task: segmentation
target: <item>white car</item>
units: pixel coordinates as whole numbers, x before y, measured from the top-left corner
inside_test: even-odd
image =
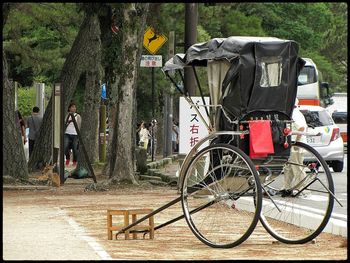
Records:
[[[330,167],[332,167],[334,172],[340,172],[343,170],[344,158],[344,146],[342,137],[340,135],[340,131],[339,127],[335,124],[329,112],[325,108],[318,106],[300,105],[299,109],[303,114],[305,118],[308,125],[308,131],[314,134],[321,133],[321,136],[307,136],[307,143],[320,153],[320,154]]]

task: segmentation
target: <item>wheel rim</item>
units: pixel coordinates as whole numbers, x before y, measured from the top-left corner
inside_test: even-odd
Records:
[[[329,219],[334,203],[334,199],[327,189],[334,193],[334,187],[329,168],[320,155],[310,147],[301,143],[297,143],[292,148],[290,159],[284,164],[284,169],[280,171],[280,174],[276,175],[263,183],[266,191],[270,187],[276,189],[284,189],[285,175],[292,171],[301,176],[295,176],[291,184],[295,194],[284,196],[280,193],[275,195],[270,198],[267,194],[264,195],[262,204],[261,221],[263,225],[269,233],[281,242],[290,243],[304,243],[309,241],[316,237],[325,227]],[[303,155],[302,166],[291,155],[297,151]],[[302,190],[299,192],[295,189]]]
[[[182,184],[182,203],[185,217],[188,224],[192,231],[201,241],[210,246],[215,247],[232,247],[241,243],[246,240],[254,229],[258,220],[260,207],[254,205],[254,198],[259,203],[261,192],[259,184],[255,179],[257,175],[253,165],[248,163],[247,158],[243,157],[235,148],[231,147],[217,145],[207,147],[195,156],[188,168]]]

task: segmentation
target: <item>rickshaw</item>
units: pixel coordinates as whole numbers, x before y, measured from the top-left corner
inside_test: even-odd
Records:
[[[269,234],[281,242],[292,244],[302,244],[310,241],[319,235],[326,226],[331,214],[335,199],[341,205],[334,195],[334,186],[330,170],[318,152],[303,142],[295,141],[294,136],[319,136],[305,132],[294,131],[292,116],[297,93],[298,74],[306,62],[298,56],[298,44],[294,41],[268,37],[233,37],[215,38],[206,42],[194,44],[183,54],[177,54],[166,62],[162,70],[169,79],[206,124],[209,135],[198,142],[185,157],[179,172],[179,190],[180,196],[130,225],[120,230],[116,235],[120,234],[157,213],[181,201],[183,214],[154,228],[156,230],[183,218],[195,236],[206,245],[216,248],[229,248],[239,245],[251,235],[259,221]],[[188,92],[183,87],[185,68],[192,68],[195,76],[203,104],[195,103]],[[196,68],[203,67],[207,69],[210,104],[205,104],[204,95]],[[289,181],[289,189],[285,187],[286,173],[295,173]],[[198,109],[205,106],[207,117],[203,116]],[[300,154],[298,159],[292,158],[296,153]]]

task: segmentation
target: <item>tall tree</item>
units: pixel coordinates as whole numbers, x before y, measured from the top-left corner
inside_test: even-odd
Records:
[[[116,116],[114,123],[114,130],[112,142],[116,150],[115,155],[110,155],[109,176],[113,182],[126,180],[137,184],[134,174],[134,139],[133,135],[135,131],[133,123],[135,92],[137,72],[140,60],[138,51],[142,46],[142,37],[144,30],[146,16],[148,12],[149,4],[123,4],[121,7],[123,16],[122,39],[122,56],[123,66],[119,67],[117,107]]]
[[[97,56],[95,61],[96,65],[91,65],[90,70],[86,72],[86,79],[84,97],[84,107],[81,114],[82,119],[81,128],[81,136],[83,139],[84,146],[87,151],[88,160],[86,160],[84,156],[82,150],[78,156],[78,166],[87,169],[87,161],[91,163],[98,161],[98,148],[99,108],[101,98],[100,97],[100,90],[99,81],[101,73],[100,72],[100,66],[99,68],[101,56]]]
[[[84,85],[83,106],[81,113],[82,121],[80,130],[83,143],[87,153],[88,160],[84,157],[82,149],[78,157],[78,164],[79,168],[83,167],[88,170],[87,160],[92,164],[98,160],[98,147],[99,107],[101,99],[99,81],[101,79],[103,72],[101,65],[101,47],[101,33],[99,15],[104,9],[104,4],[96,3],[90,3],[88,4],[83,4],[82,7],[87,16],[92,16],[94,20],[93,24],[94,28],[91,32],[96,33],[96,39],[92,42],[90,47],[92,51],[90,55],[93,55],[86,64],[86,70],[84,74],[85,86]]]
[[[78,34],[74,42],[70,52],[66,59],[60,75],[59,81],[65,90],[64,107],[67,109],[75,90],[80,77],[94,61],[96,57],[96,53],[101,52],[95,48],[100,40],[99,36],[100,32],[98,19],[96,14],[87,14],[81,26]],[[49,163],[51,160],[52,138],[52,97],[49,102],[43,118],[43,122],[39,131],[38,144],[35,144],[33,152],[28,164],[29,170],[34,170],[42,167],[45,163]]]
[[[15,106],[15,92],[13,83],[10,82],[8,78],[8,67],[4,50],[3,51],[3,82],[2,89],[3,101],[2,105],[3,119],[3,175],[8,175],[16,178],[27,179],[28,177],[28,172],[20,130],[20,127],[18,121],[16,121]],[[10,4],[5,4],[3,7],[3,22],[5,25],[11,8]]]
[[[325,43],[324,47],[321,52],[323,54],[328,58],[331,63],[329,70],[335,70],[339,72],[338,83],[338,91],[347,91],[347,78],[348,46],[348,3],[329,3],[330,9],[333,15],[333,20],[330,28],[326,33],[325,39]]]

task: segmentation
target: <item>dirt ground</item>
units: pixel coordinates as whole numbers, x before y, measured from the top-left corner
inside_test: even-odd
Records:
[[[240,245],[230,249],[215,249],[205,245],[194,236],[188,227],[184,219],[157,230],[153,240],[147,239],[125,240],[122,234],[116,241],[114,235],[113,240],[107,240],[107,220],[106,213],[107,209],[126,209],[147,208],[156,209],[179,196],[175,187],[153,186],[149,185],[139,186],[129,186],[121,185],[115,189],[110,189],[106,191],[84,191],[86,185],[92,183],[92,179],[84,179],[78,180],[68,179],[65,184],[59,188],[50,187],[46,190],[7,190],[3,192],[3,226],[6,230],[3,235],[3,247],[7,258],[16,259],[15,245],[20,246],[23,242],[32,243],[33,249],[26,254],[32,253],[33,257],[26,256],[32,259],[103,259],[102,255],[110,259],[145,260],[204,260],[229,259],[264,260],[347,260],[347,238],[324,233],[318,236],[316,241],[301,245],[289,245],[277,242],[267,233],[259,223],[251,236]],[[181,204],[179,203],[155,215],[155,225],[160,224],[182,214]],[[55,248],[49,247],[51,243],[47,240],[42,240],[40,233],[47,231],[49,233],[51,227],[56,229],[59,221],[71,221],[70,226],[63,227],[56,232]],[[72,226],[75,221],[79,229],[83,229],[85,240],[75,241],[81,235]],[[41,251],[50,250],[57,256],[42,256]],[[97,247],[104,252],[97,255],[92,247]],[[93,246],[85,244],[89,241],[87,237],[94,239]],[[32,224],[26,223],[30,218],[39,222]],[[56,220],[42,223],[46,219]],[[98,181],[104,178],[99,177]]]

